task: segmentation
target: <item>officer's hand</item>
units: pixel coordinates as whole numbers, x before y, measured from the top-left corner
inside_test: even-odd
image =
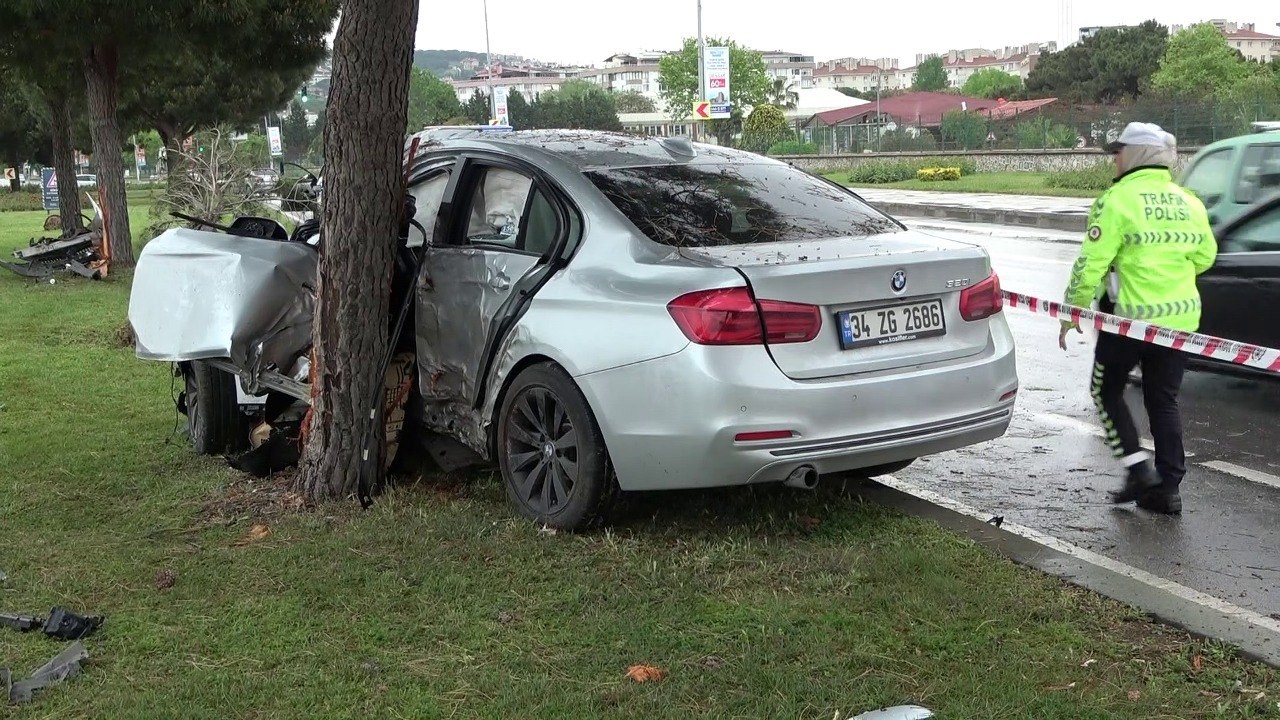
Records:
[[[1074,322],[1067,322],[1065,321],[1061,323],[1061,327],[1059,339],[1059,346],[1064,352],[1067,348],[1066,339],[1069,332],[1073,328],[1079,333],[1083,333],[1083,331],[1079,325]]]

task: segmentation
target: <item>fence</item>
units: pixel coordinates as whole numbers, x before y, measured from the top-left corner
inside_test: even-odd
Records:
[[[990,117],[982,111],[949,111],[940,118],[868,118],[864,121],[825,127],[815,120],[809,127],[799,129],[774,152],[831,154],[963,150],[1024,150],[1098,147],[1115,138],[1129,121],[1155,122],[1176,136],[1181,147],[1195,147],[1251,131],[1252,122],[1280,119],[1280,93],[1272,92],[1238,98],[1196,103],[1144,100],[1113,106],[1075,105],[1056,102],[1004,118]]]

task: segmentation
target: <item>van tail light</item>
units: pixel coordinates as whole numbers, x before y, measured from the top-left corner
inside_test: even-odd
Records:
[[[959,310],[963,319],[967,321],[975,321],[987,318],[1002,311],[1003,300],[998,274],[993,273],[984,280],[962,291],[959,300]]]
[[[683,333],[692,342],[703,345],[741,345],[768,344],[801,343],[810,341],[817,337],[822,325],[821,314],[817,306],[770,300],[757,300],[746,286],[693,292],[679,297],[668,304],[668,310]]]

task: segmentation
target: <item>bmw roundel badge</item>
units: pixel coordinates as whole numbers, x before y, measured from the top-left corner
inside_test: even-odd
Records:
[[[891,287],[894,292],[899,293],[905,290],[907,282],[906,274],[904,270],[898,269],[900,270],[895,271],[891,278]]]

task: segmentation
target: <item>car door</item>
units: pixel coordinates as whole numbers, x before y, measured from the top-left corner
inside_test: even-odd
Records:
[[[1237,153],[1237,147],[1226,147],[1204,154],[1189,167],[1181,179],[1180,184],[1193,192],[1204,204],[1208,212],[1211,224],[1230,218],[1224,217],[1223,206],[1230,204],[1225,201],[1233,182]]]
[[[1275,321],[1274,314],[1280,306],[1280,193],[1273,192],[1268,198],[1256,204],[1231,221],[1217,228],[1219,252],[1215,265],[1200,277],[1198,282],[1203,304],[1201,332],[1223,338],[1270,347],[1280,346],[1280,324]]]
[[[566,215],[554,192],[533,170],[495,158],[466,157],[457,181],[445,195],[447,227],[442,227],[426,256],[418,293],[417,315],[420,385],[425,400],[478,408],[491,361],[503,336],[549,272],[564,245]]]

